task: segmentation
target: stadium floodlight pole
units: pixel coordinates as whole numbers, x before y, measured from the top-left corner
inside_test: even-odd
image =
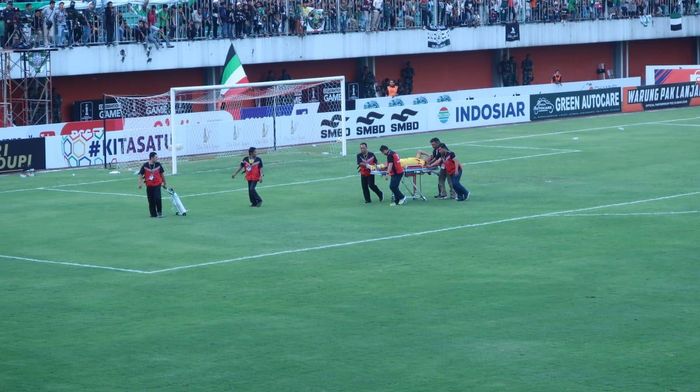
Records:
[[[345,76],[342,76],[340,85],[341,85],[340,89],[341,111],[341,122],[340,120],[341,128],[341,156],[347,156],[347,145],[346,122],[346,89]]]
[[[173,175],[177,174],[177,159],[176,155],[177,153],[175,131],[175,115],[176,111],[175,98],[175,90],[171,88],[169,93],[170,97],[170,116],[169,114],[170,121],[170,137],[171,159],[171,169]]]

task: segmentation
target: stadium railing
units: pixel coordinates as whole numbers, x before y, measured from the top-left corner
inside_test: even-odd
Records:
[[[439,1],[436,11],[433,1],[424,3],[419,0],[385,0],[381,10],[372,10],[367,0],[320,0],[304,4],[298,1],[284,0],[221,2],[214,0],[190,1],[154,0],[143,3],[126,0],[114,0],[115,23],[106,23],[103,1],[93,4],[94,9],[87,10],[91,3],[81,2],[76,3],[76,13],[70,13],[65,25],[47,28],[43,17],[28,13],[23,9],[10,10],[0,5],[0,31],[4,47],[24,48],[40,46],[54,46],[63,41],[61,46],[106,44],[111,35],[116,43],[148,42],[149,34],[152,42],[190,40],[248,38],[274,36],[416,29],[433,26],[434,12],[438,15],[438,25],[452,28],[499,24],[511,22],[528,23],[617,19],[644,16],[663,17],[675,12],[687,15],[698,15],[699,5],[695,0],[564,0],[471,0]],[[150,22],[161,29],[158,31],[138,32],[140,19],[144,21],[147,28]],[[107,26],[114,30],[107,34]],[[59,30],[65,34],[59,39]]]

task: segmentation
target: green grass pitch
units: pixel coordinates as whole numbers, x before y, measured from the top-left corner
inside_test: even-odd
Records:
[[[136,177],[124,169],[116,176],[101,168],[40,173],[33,177],[0,176],[0,391],[364,391],[700,391],[700,121],[700,109],[690,108],[635,114],[623,114],[367,140],[373,152],[385,143],[405,157],[427,148],[430,137],[440,137],[466,165],[462,181],[473,193],[468,203],[434,200],[436,176],[422,178],[428,202],[412,201],[401,207],[389,207],[389,202],[364,204],[354,161],[358,141],[349,142],[347,158],[324,156],[311,146],[262,154],[266,176],[259,190],[264,202],[263,208],[249,208],[244,180],[229,178],[240,156],[182,163],[180,175],[168,177],[190,212],[187,217],[174,217],[167,197],[163,198],[166,219],[149,219],[144,191],[138,191]],[[387,182],[378,178],[379,187],[388,191]]]

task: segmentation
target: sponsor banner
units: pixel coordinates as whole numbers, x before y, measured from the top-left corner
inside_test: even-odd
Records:
[[[530,96],[530,120],[535,120],[606,113],[621,112],[621,90],[618,88],[610,88],[608,89],[603,89],[584,91],[578,91],[550,94],[538,94]]]
[[[505,41],[507,42],[518,41],[520,40],[520,33],[519,24],[516,22],[512,23],[506,23],[505,26]]]
[[[558,85],[553,83],[533,85],[453,91],[445,92],[407,95],[397,96],[407,105],[411,105],[457,101],[462,101],[500,96],[525,96],[535,94],[543,94],[573,91],[582,91],[600,89],[639,86],[641,81],[639,77],[612,79],[572,82],[568,82]],[[368,109],[389,107],[393,99],[389,97],[377,97],[373,98],[365,98],[357,100],[356,107]]]
[[[450,30],[446,28],[431,28],[426,29],[427,39],[427,45],[429,48],[436,49],[442,48],[451,45],[450,36]]]
[[[349,100],[356,100],[360,99],[359,92],[360,91],[359,87],[359,83],[347,83],[346,94],[346,99]]]
[[[428,130],[442,130],[460,128],[467,128],[512,123],[526,122],[530,120],[529,101],[529,96],[523,97],[496,97],[477,99],[466,102],[446,102],[430,105],[432,111],[428,116]]]
[[[66,123],[56,123],[54,124],[50,124],[14,127],[4,128],[0,128],[0,140],[22,139],[53,136],[59,134],[61,130]]]
[[[115,119],[123,117],[122,116],[121,106],[112,98],[106,100],[106,104],[101,100],[95,100],[77,101],[73,103],[72,118],[75,121],[83,121],[109,119]]]
[[[700,82],[700,65],[663,65],[659,66],[646,66],[645,80],[647,85],[656,85],[691,82]]]
[[[696,83],[678,83],[653,86],[646,86],[623,88],[623,112],[632,112],[675,107],[694,106],[700,105],[700,84]]]
[[[21,171],[29,169],[36,169],[38,170],[46,168],[45,157],[45,138],[41,138],[21,139],[7,140],[0,142],[0,173],[16,171]]]

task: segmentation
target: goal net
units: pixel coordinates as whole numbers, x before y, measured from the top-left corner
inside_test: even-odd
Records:
[[[111,96],[120,105],[124,132],[138,134],[145,138],[142,142],[145,147],[136,159],[142,159],[152,150],[163,156],[167,154],[172,158],[172,173],[178,173],[177,161],[188,157],[212,155],[228,155],[246,150],[250,147],[271,150],[293,146],[303,146],[304,153],[324,155],[346,155],[345,77],[330,78],[304,79],[232,85],[201,86],[172,88],[169,93],[146,97]],[[135,150],[140,150],[138,142]]]

